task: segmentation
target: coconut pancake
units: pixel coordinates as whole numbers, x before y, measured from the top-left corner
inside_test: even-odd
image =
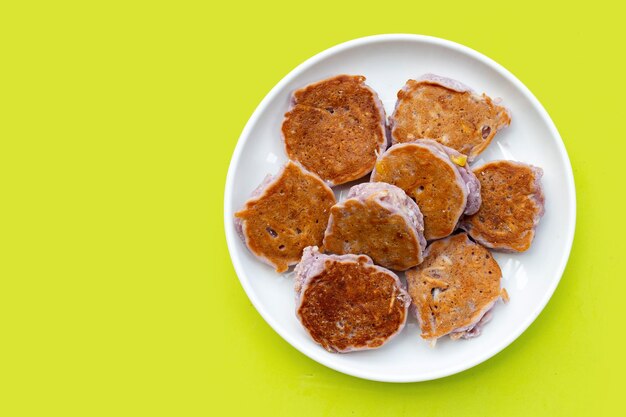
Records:
[[[422,339],[433,340],[449,334],[452,339],[476,337],[480,334],[480,327],[491,318],[490,312],[497,300],[501,298],[508,300],[507,292],[500,285],[502,275],[499,266],[487,249],[480,245],[471,241],[464,232],[432,243],[426,249],[424,260],[420,265],[406,272],[408,290],[414,305],[422,332]]]
[[[404,87],[397,94],[398,98],[394,112],[390,119],[392,143],[403,143],[425,138],[431,138],[468,156],[470,162],[488,146],[498,131],[510,124],[511,117],[505,108],[494,103],[492,99],[485,94],[479,95],[458,81],[431,74],[427,74],[415,80],[408,80]]]
[[[365,76],[341,75],[314,83],[294,92],[291,107],[286,114],[282,126],[282,131],[286,152],[290,159],[300,162],[307,169],[317,174],[331,186],[348,182],[362,177],[373,169],[377,155],[386,150],[385,117],[384,108],[376,93],[364,83]]]
[[[397,144],[393,146],[380,156],[371,177],[371,181],[383,181],[402,188],[407,194],[415,199],[424,217],[424,235],[427,240],[439,239],[450,235],[455,229],[462,214],[474,214],[480,205],[480,184],[468,167],[465,156],[432,140],[421,140],[416,142]]]
[[[364,254],[370,256],[376,264],[396,270],[405,270],[420,263],[422,259],[422,252],[426,245],[423,235],[423,218],[418,205],[399,188],[390,184],[380,182],[378,183],[362,183],[351,188],[346,200],[333,206],[324,238],[324,251],[339,254]]]
[[[364,255],[325,255],[320,253],[317,247],[305,248],[301,262],[295,267],[296,315],[313,340],[330,352],[345,352],[378,348],[387,342],[402,330],[406,322],[410,299],[398,277],[390,271],[373,264],[371,259]]]
[[[251,199],[247,201],[242,209],[235,214],[235,225],[242,239],[251,252],[264,262],[274,267],[277,272],[283,272],[300,260],[304,247],[321,244],[328,221],[330,209],[336,202],[333,192],[320,178],[292,161],[288,161],[276,176],[266,178],[253,194]]]
[[[543,171],[539,168],[523,163],[502,160],[488,163],[473,170],[481,184],[482,205],[476,213],[463,219],[460,225],[475,240],[488,247],[498,250],[509,252],[521,252],[529,249],[535,234],[535,230],[544,211],[544,195],[541,183]]]

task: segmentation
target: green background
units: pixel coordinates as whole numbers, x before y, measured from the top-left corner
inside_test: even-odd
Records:
[[[620,263],[624,258],[624,161],[625,29],[624,10],[607,2],[488,2],[347,2],[321,0],[313,2],[160,2],[2,2],[0,6],[0,107],[0,416],[168,415],[173,416],[489,415],[617,415],[623,408],[625,277]],[[546,108],[563,136],[574,169],[578,200],[577,231],[570,261],[559,287],[543,313],[521,337],[496,357],[461,374],[430,382],[400,385],[371,382],[339,374],[310,360],[282,340],[258,315],[242,290],[229,259],[223,229],[223,190],[229,159],[244,124],[267,92],[296,65],[318,52],[346,40],[377,33],[418,33],[447,38],[478,50],[505,66],[530,88]]]

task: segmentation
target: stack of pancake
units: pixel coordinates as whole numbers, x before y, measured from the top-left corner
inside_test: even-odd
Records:
[[[277,175],[267,177],[235,216],[236,229],[252,254],[282,273],[295,264],[296,315],[313,340],[332,353],[378,348],[389,341],[404,328],[411,304],[421,329],[421,337],[433,343],[447,334],[452,339],[477,337],[492,315],[497,300],[509,300],[505,289],[501,288],[502,272],[490,251],[522,252],[529,249],[545,207],[540,168],[514,161],[493,161],[476,168],[469,165],[488,146],[498,132],[511,123],[509,112],[485,94],[479,95],[458,81],[429,74],[408,81],[398,93],[396,106],[388,121],[377,93],[365,84],[365,76],[341,75],[316,82],[294,92],[281,131],[288,161]],[[342,201],[337,202],[332,187],[358,180]]]

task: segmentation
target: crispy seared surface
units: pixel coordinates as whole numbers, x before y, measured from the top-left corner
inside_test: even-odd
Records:
[[[275,268],[277,272],[285,272],[289,266],[298,262],[305,247],[321,244],[331,208],[335,203],[334,193],[317,177],[304,171],[297,165],[289,161],[282,175],[268,186],[260,197],[248,201],[243,209],[234,215],[243,220],[243,230],[247,245],[254,254],[266,258]]]
[[[507,161],[495,161],[473,170],[481,184],[482,205],[477,213],[464,219],[462,226],[474,239],[489,247],[499,250],[522,252],[529,248],[534,237],[536,224],[543,211],[543,196],[536,170],[524,164]]]
[[[413,143],[394,145],[377,161],[376,168],[372,176],[372,181],[381,181],[395,185],[404,190],[407,194],[415,199],[424,217],[424,235],[427,240],[443,238],[451,234],[454,230],[466,204],[467,196],[462,187],[464,183],[457,180],[459,175],[454,167],[436,155],[429,149]]]
[[[422,264],[406,272],[409,293],[416,308],[422,332],[422,339],[435,339],[476,322],[482,315],[487,307],[501,296],[500,284],[501,271],[497,263],[486,248],[469,240],[466,234],[462,233],[431,243]]]
[[[402,143],[424,138],[431,138],[468,156],[471,161],[487,147],[499,129],[510,124],[510,118],[506,110],[502,107],[494,104],[492,100],[484,94],[480,97],[468,91],[464,92],[459,92],[432,82],[409,80],[404,88],[398,92],[398,102],[393,117],[392,137],[394,143]]]
[[[398,214],[392,213],[375,200],[374,196],[362,202],[357,199],[350,199],[332,207],[329,226],[324,238],[324,251],[340,254],[365,254],[371,257],[376,264],[396,270],[405,270],[418,264],[421,259],[421,251],[418,238],[404,217]]]
[[[286,113],[282,128],[286,151],[288,156],[333,185],[340,184],[360,178],[372,170],[381,147],[386,140],[384,130],[384,115],[378,110],[376,93],[364,86],[365,76],[340,75],[308,86],[294,93],[294,106]]]
[[[302,302],[297,312],[303,324],[314,340],[330,351],[345,351],[379,347],[403,325],[406,319],[406,305],[399,293],[396,281],[388,274],[384,273],[370,265],[365,265],[366,257],[359,257],[364,262],[352,263],[326,261],[324,270],[308,284],[302,296]]]

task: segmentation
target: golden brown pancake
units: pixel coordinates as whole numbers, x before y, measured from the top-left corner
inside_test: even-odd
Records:
[[[449,334],[455,339],[459,337],[469,338],[479,334],[481,329],[477,327],[499,298],[509,299],[505,290],[500,288],[501,270],[487,249],[480,245],[471,241],[464,232],[432,243],[427,247],[424,260],[420,265],[406,272],[409,293],[416,308],[418,318],[424,339],[436,339]]]
[[[361,178],[373,169],[377,157],[386,147],[385,124],[384,109],[376,93],[364,83],[366,77],[360,76],[340,75],[307,86],[295,92],[292,99],[292,106],[286,114],[282,126],[282,131],[286,152],[290,159],[300,162],[307,169],[317,174],[330,185],[337,185]]]
[[[471,237],[482,244],[495,250],[511,252],[519,252],[526,251],[530,246],[535,234],[535,229],[544,211],[544,196],[540,180],[542,176],[542,169],[518,162],[501,160],[488,163],[474,170],[475,174],[481,183],[482,204],[478,212],[463,219],[460,227],[467,231]]]
[[[299,261],[304,247],[321,244],[331,208],[336,202],[333,192],[320,178],[302,168],[299,164],[289,161],[277,175],[262,185],[245,204],[244,208],[235,214],[235,223],[244,242],[253,254],[275,268],[277,272],[283,272]]]
[[[423,140],[410,143],[397,144],[388,149],[378,160],[371,177],[371,181],[383,181],[394,185],[404,190],[407,194],[415,199],[424,217],[424,235],[427,240],[439,239],[450,235],[455,229],[461,216],[467,210],[468,196],[472,198],[473,213],[480,204],[480,194],[479,183],[468,169],[459,167],[466,164],[464,160],[453,161],[442,145],[430,140]],[[465,169],[462,177],[460,169]],[[474,194],[469,196],[469,189]]]
[[[315,248],[306,248],[301,262],[296,267],[296,313],[303,326],[315,341],[330,352],[342,352],[378,348],[400,332],[405,325],[410,299],[396,275],[389,271],[372,263],[371,259],[363,255],[322,255]]]
[[[324,251],[340,254],[364,254],[370,256],[376,264],[396,270],[405,270],[418,264],[422,258],[422,252],[426,244],[423,234],[423,219],[418,207],[400,188],[384,183],[364,183],[352,187],[346,200],[333,206],[324,239]]]
[[[511,119],[506,109],[497,105],[486,95],[479,96],[461,83],[446,78],[430,75],[426,75],[418,80],[409,80],[399,92],[396,107],[390,121],[392,138],[392,143],[403,143],[425,138],[431,138],[468,156],[470,162],[487,147],[498,131],[510,124]]]

